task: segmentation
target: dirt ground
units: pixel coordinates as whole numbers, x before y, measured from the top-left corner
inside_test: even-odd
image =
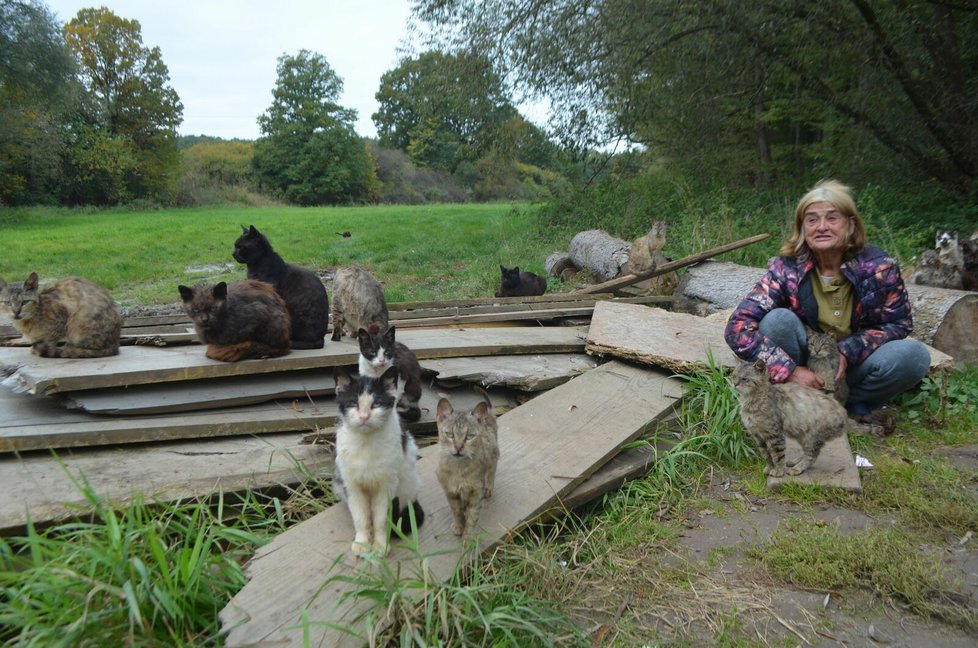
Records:
[[[662,641],[698,645],[717,645],[717,637],[729,637],[734,645],[775,646],[867,646],[951,648],[978,647],[978,638],[961,630],[921,618],[893,600],[884,600],[878,593],[805,591],[771,583],[768,577],[753,569],[745,558],[746,547],[764,543],[784,520],[791,517],[838,526],[843,533],[859,533],[865,529],[898,523],[893,519],[874,519],[860,512],[827,505],[801,507],[769,498],[754,498],[732,486],[729,478],[716,476],[705,495],[710,505],[688,512],[683,519],[685,528],[677,555],[659,560],[654,569],[661,569],[664,563],[683,563],[698,575],[691,583],[692,593],[682,595],[682,603],[669,610],[651,610],[638,622],[654,628]],[[950,576],[958,581],[970,607],[978,609],[978,538],[947,538],[947,544],[939,548]],[[978,445],[939,451],[955,466],[978,475]]]

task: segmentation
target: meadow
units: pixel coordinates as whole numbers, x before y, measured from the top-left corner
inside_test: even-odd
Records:
[[[722,371],[710,367],[685,378],[688,392],[676,425],[649,431],[658,457],[647,475],[556,521],[531,525],[452,581],[433,585],[379,571],[377,582],[364,580],[361,594],[396,621],[376,636],[376,645],[427,646],[758,645],[757,627],[746,618],[742,591],[785,597],[789,591],[830,593],[857,616],[886,614],[896,605],[919,622],[940,623],[943,631],[978,632],[978,612],[958,583],[940,567],[944,549],[978,528],[974,473],[952,461],[978,446],[978,370],[971,366],[936,375],[898,401],[899,434],[883,439],[853,437],[853,450],[873,458],[876,468],[865,475],[863,496],[814,487],[789,488],[776,495],[766,491],[761,462],[740,427],[735,396]],[[46,279],[78,273],[104,284],[124,306],[176,305],[176,284],[244,277],[230,250],[243,225],[256,225],[287,260],[321,271],[355,261],[382,279],[389,302],[491,296],[497,285],[499,264],[542,272],[546,255],[565,248],[574,231],[601,225],[622,239],[641,234],[639,221],[600,224],[585,218],[543,222],[537,206],[501,204],[399,207],[207,209],[124,212],[36,208],[0,211],[5,250],[0,259],[0,277],[11,281],[34,269]],[[29,528],[19,537],[0,538],[0,642],[14,646],[221,646],[219,612],[245,581],[243,566],[258,546],[331,504],[327,483],[314,475],[285,494],[255,492],[161,505],[141,500],[117,507],[78,481],[95,514],[46,529]],[[771,240],[725,256],[726,260],[759,265],[778,248],[787,202],[748,207],[694,202],[673,214],[667,254],[676,258],[767,230]],[[696,517],[740,515],[763,502],[795,512],[768,537],[743,537],[701,561],[683,552]],[[908,259],[923,237],[924,226],[905,236],[885,227],[887,211],[868,209],[873,237]],[[887,528],[852,537],[814,517],[826,509],[887,521]],[[735,549],[743,551],[743,573],[714,578],[710,571]],[[837,632],[831,620],[813,621],[813,632]],[[789,633],[778,645],[796,645],[798,637]],[[550,291],[566,288],[551,278]]]

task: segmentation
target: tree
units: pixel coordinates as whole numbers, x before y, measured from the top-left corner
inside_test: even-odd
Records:
[[[86,91],[81,118],[83,125],[79,127],[81,141],[113,142],[108,148],[116,152],[128,148],[129,152],[121,157],[133,160],[133,166],[125,172],[124,190],[99,193],[96,187],[88,187],[80,192],[97,202],[119,200],[109,196],[142,197],[169,201],[175,191],[179,162],[176,146],[176,129],[182,121],[183,107],[175,90],[169,86],[169,74],[158,47],[149,48],[143,45],[139,21],[122,19],[104,7],[82,9],[64,28],[65,39],[76,57],[82,84]],[[101,173],[86,173],[81,167],[73,166],[77,188],[83,177],[98,178]],[[112,175],[121,168],[112,160],[104,171]],[[77,193],[72,199],[79,200]]]
[[[415,15],[435,26],[438,41],[454,51],[480,51],[498,63],[513,83],[551,98],[564,134],[587,144],[625,136],[700,172],[706,169],[722,175],[732,161],[741,176],[761,180],[769,173],[784,175],[882,171],[887,168],[934,180],[958,192],[973,191],[978,181],[978,85],[970,81],[978,77],[978,4],[971,0],[828,0],[708,0],[682,3],[671,0],[595,0],[584,3],[567,0],[419,0]]]
[[[60,33],[60,27],[54,17],[44,6],[36,3],[0,0],[0,204],[53,202],[60,190],[61,162],[65,147],[65,115],[72,105],[75,95],[73,59]]]
[[[342,91],[342,81],[322,55],[301,49],[296,56],[283,55],[278,59],[276,84],[271,105],[258,121],[263,136],[255,144],[253,163],[261,185],[291,202],[307,205],[373,201],[379,188],[375,168],[365,143],[357,135],[353,126],[357,113],[336,103]]]
[[[429,51],[415,58],[403,58],[397,67],[382,76],[380,88],[376,94],[380,109],[372,116],[381,146],[403,150],[418,164],[451,171],[463,160],[474,161],[486,153],[501,125],[518,114],[506,94],[501,81],[486,58],[471,54],[447,55],[437,51]]]

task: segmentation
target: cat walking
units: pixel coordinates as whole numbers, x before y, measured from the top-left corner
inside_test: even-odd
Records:
[[[360,351],[359,360],[359,374],[379,379],[389,367],[396,366],[399,374],[397,409],[399,417],[406,422],[414,422],[419,420],[421,416],[419,402],[422,396],[421,367],[414,353],[404,344],[395,340],[395,327],[391,326],[381,335],[370,332],[363,328],[359,329],[357,334]]]
[[[333,282],[332,333],[331,341],[339,341],[344,333],[352,337],[357,335],[358,330],[362,328],[373,333],[380,333],[388,329],[388,311],[381,284],[368,272],[356,265],[341,268],[336,271]]]
[[[756,443],[766,461],[764,474],[773,477],[801,474],[815,462],[825,442],[846,432],[851,425],[845,409],[834,397],[823,391],[789,382],[776,384],[770,382],[764,361],[739,362],[732,375],[732,384],[739,393],[742,424],[746,432]],[[785,466],[785,437],[794,438],[801,446],[804,455],[794,464]]]
[[[333,477],[333,490],[338,497],[345,502],[351,514],[355,535],[352,545],[353,554],[359,556],[374,549],[384,555],[388,549],[388,518],[405,533],[411,533],[412,510],[416,527],[420,528],[424,520],[424,512],[418,501],[421,483],[417,468],[417,447],[411,434],[402,429],[398,418],[394,413],[397,396],[398,369],[391,366],[378,378],[353,374],[340,366],[333,370],[336,382],[336,399],[340,414],[336,437],[336,453]]]
[[[31,272],[25,281],[8,284],[0,278],[0,302],[11,313],[14,327],[32,344],[32,352],[42,357],[57,358],[81,358],[104,357],[118,354],[123,320],[111,295],[102,287],[89,280],[78,277],[64,278],[41,291],[37,272]]]
[[[315,349],[324,347],[329,315],[329,304],[326,289],[322,282],[312,271],[297,265],[286,263],[280,255],[274,251],[267,238],[252,225],[248,228],[242,227],[242,233],[234,244],[232,255],[235,260],[247,266],[247,279],[269,282],[283,299],[288,309],[291,320],[290,343],[292,349]]]
[[[470,411],[455,411],[447,399],[443,398],[438,401],[436,419],[439,436],[439,462],[436,474],[453,513],[453,532],[464,538],[470,537],[477,526],[484,500],[492,496],[499,455],[497,421],[487,402],[480,402]]]
[[[234,362],[250,358],[262,358],[282,356],[290,353],[290,339],[291,321],[285,302],[269,283],[252,280],[243,280],[231,283],[199,284],[192,288],[182,285],[178,286],[184,310],[192,320],[200,342],[207,345],[206,356],[216,360]]]

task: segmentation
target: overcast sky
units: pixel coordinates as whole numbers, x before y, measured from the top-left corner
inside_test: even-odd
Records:
[[[256,139],[259,135],[257,117],[271,105],[278,56],[306,49],[323,55],[345,85],[339,104],[357,111],[356,131],[363,137],[377,135],[370,115],[379,108],[374,98],[383,73],[395,67],[400,57],[398,47],[408,43],[409,0],[104,0],[93,2],[74,0],[43,0],[62,24],[71,20],[81,8],[104,6],[122,18],[139,20],[144,46],[159,47],[170,74],[170,82],[183,104],[183,122],[177,131],[181,134]]]

